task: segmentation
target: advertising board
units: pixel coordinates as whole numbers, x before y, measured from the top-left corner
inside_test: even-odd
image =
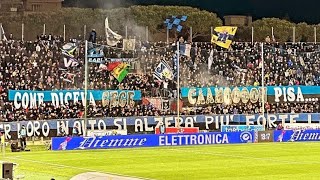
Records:
[[[303,141],[320,141],[320,130],[280,130],[278,131],[274,131],[274,142],[282,142]]]
[[[115,135],[127,135],[127,130],[87,130],[87,134],[85,135],[90,136],[100,136]]]
[[[236,132],[232,133],[222,132],[217,132],[213,133],[208,133],[186,134],[173,134],[157,135],[153,134],[145,135],[110,136],[92,137],[56,137],[52,138],[52,150],[68,150],[91,149],[98,149],[121,148],[148,147],[163,146],[172,146],[195,145],[224,144],[245,143],[249,143],[254,142],[254,132]]]
[[[251,131],[264,131],[265,129],[266,128],[262,125],[221,125],[221,132],[234,132]]]
[[[169,128],[165,128],[165,130],[164,134],[175,134],[182,133],[186,134],[187,132],[187,134],[194,133],[199,133],[199,127],[180,127],[182,128],[174,127],[167,127]],[[155,130],[155,134],[160,134],[160,128],[156,128]]]
[[[274,135],[273,131],[269,130],[270,131],[258,131],[258,141],[259,143],[264,142],[273,142],[274,140],[274,136],[272,135]]]
[[[310,123],[311,124],[305,123],[285,123],[284,126],[284,130],[320,130],[320,124]]]

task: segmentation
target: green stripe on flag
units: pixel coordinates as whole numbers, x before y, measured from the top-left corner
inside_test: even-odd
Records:
[[[121,83],[128,73],[128,69],[126,68],[124,69],[123,69],[116,79],[117,79],[119,83]]]

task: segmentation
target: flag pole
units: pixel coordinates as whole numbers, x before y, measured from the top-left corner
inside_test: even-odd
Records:
[[[180,122],[179,124],[180,120],[180,68],[179,70],[180,66],[180,59],[179,61],[180,57],[180,44],[178,39],[177,44],[177,120],[176,124],[177,123],[176,127],[180,128]]]
[[[254,39],[254,27],[252,25],[251,32],[251,42],[253,45]]]
[[[2,149],[2,153],[4,159],[5,156],[5,149],[6,151],[5,144],[5,133],[1,135],[1,139]]]
[[[2,33],[3,35],[2,28],[2,23],[0,23],[0,41],[2,41]]]
[[[264,44],[262,41],[261,46],[261,59],[262,63],[261,61],[262,65],[262,93],[263,91],[262,96],[262,114],[264,118],[265,116],[265,89],[264,91],[265,87],[264,76],[265,76],[264,71]],[[267,128],[269,127],[268,124],[267,119],[266,122]]]
[[[86,131],[82,134],[85,136],[86,136],[87,124],[87,102],[88,86],[88,42],[86,39],[85,44],[85,88],[84,95],[85,93],[85,98],[84,109],[85,107],[84,118],[85,121],[84,126],[84,131]]]
[[[169,30],[167,26],[166,31],[166,41],[168,45],[169,43]]]

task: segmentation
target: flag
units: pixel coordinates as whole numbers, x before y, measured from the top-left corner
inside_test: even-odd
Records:
[[[135,49],[135,39],[123,39],[123,50],[128,51],[134,51]]]
[[[161,108],[161,98],[147,98],[150,103],[149,105],[151,105],[152,107],[156,107],[155,108],[160,110]]]
[[[109,63],[107,69],[109,71],[111,71],[121,64],[121,62],[112,62],[114,63]]]
[[[64,68],[68,69],[70,67],[77,67],[79,66],[79,62],[74,58],[69,56],[63,56],[63,67],[60,68]]]
[[[173,78],[173,73],[170,67],[167,63],[166,61],[162,60],[161,61],[159,64],[156,68],[154,72],[153,76],[156,78],[160,81],[162,81],[166,79],[172,80]]]
[[[178,108],[177,103],[178,102],[174,101],[172,103],[171,101],[170,108],[172,111],[177,111],[177,106]],[[179,102],[180,112],[181,110],[182,112],[183,102],[182,100],[178,100],[181,102]]]
[[[177,30],[175,31],[181,32],[182,28],[183,30],[183,25],[182,27],[181,22],[185,22],[187,20],[187,16],[171,16],[171,17],[166,19],[164,22],[164,23],[167,28],[168,29],[170,30],[174,28]]]
[[[215,31],[213,35],[212,33],[212,38],[211,42],[216,44],[221,47],[228,49],[229,48],[236,33],[237,29],[237,27],[227,26],[220,26],[222,27],[217,27],[213,30]]]
[[[63,81],[70,82],[70,83],[74,83],[74,80],[75,74],[74,74],[67,72],[62,72],[61,77],[62,80],[63,78]]]
[[[88,58],[88,62],[93,63],[105,63],[104,53],[103,49],[104,51],[104,46],[99,46],[97,47],[92,47],[89,49],[88,50],[87,56]]]
[[[77,46],[73,43],[68,43],[64,45],[63,44],[62,50],[61,48],[63,54],[67,56],[73,57],[75,56],[75,52],[77,48]]]
[[[99,67],[98,72],[104,71],[108,70],[108,67],[104,64],[100,64]]]
[[[150,104],[150,101],[149,103],[148,98],[144,97],[142,99],[142,105],[145,105],[146,106]]]
[[[161,108],[161,99],[159,98],[144,98],[146,97],[142,98],[142,104],[146,106],[150,106],[160,110]]]
[[[109,28],[108,19],[107,17],[105,20],[105,31],[106,35],[107,43],[109,46],[114,46],[118,44],[116,43],[118,43],[121,38],[122,40],[122,36],[114,32]]]
[[[125,63],[117,62],[113,62],[115,63],[110,63],[107,68],[108,71],[111,71],[111,74],[119,81],[117,82],[122,82],[124,78],[125,78],[128,73],[128,69],[129,65]]]
[[[179,51],[180,49],[180,54],[185,56],[190,57],[191,45],[189,44],[180,44]]]
[[[89,49],[88,50],[88,58],[97,58],[104,57],[104,53],[103,51],[104,47],[103,46],[99,46],[97,47],[93,47]]]
[[[170,101],[168,100],[162,100],[162,110],[169,110],[170,106]]]

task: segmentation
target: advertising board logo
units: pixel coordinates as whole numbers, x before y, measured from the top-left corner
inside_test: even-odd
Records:
[[[67,137],[64,141],[64,142],[61,143],[59,147],[59,150],[66,150],[67,148],[68,142],[71,141],[72,138],[71,137]]]
[[[242,142],[252,142],[253,138],[252,139],[252,134],[249,132],[243,132],[240,134],[240,138]]]

